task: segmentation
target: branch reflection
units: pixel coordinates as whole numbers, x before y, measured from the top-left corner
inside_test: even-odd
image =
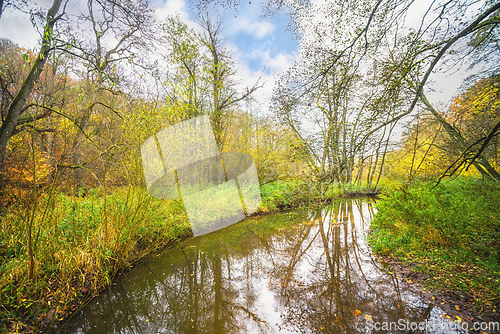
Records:
[[[63,332],[68,333],[290,333],[334,333],[367,332],[367,319],[396,322],[400,319],[419,322],[438,315],[407,283],[400,280],[374,260],[365,239],[374,210],[371,202],[364,200],[348,200],[333,203],[318,210],[297,210],[250,219],[220,231],[191,240],[184,249],[165,252],[162,256],[143,264],[121,278],[117,283],[88,305],[72,319]]]

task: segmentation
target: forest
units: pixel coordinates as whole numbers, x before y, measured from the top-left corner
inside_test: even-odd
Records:
[[[31,332],[46,330],[73,314],[117,278],[146,259],[193,237],[183,201],[152,198],[146,186],[140,149],[146,140],[164,128],[202,115],[209,117],[219,152],[246,152],[254,158],[262,200],[257,215],[302,207],[316,207],[345,198],[375,196],[377,210],[371,223],[368,241],[375,256],[411,267],[429,276],[426,287],[438,291],[455,291],[473,310],[498,321],[500,299],[500,5],[496,0],[452,0],[444,1],[386,0],[262,1],[257,4],[262,21],[285,15],[290,23],[287,29],[299,42],[298,54],[290,68],[274,75],[274,84],[264,108],[257,95],[269,88],[263,74],[246,87],[238,75],[238,58],[226,37],[227,18],[250,6],[238,0],[193,0],[187,3],[194,20],[175,14],[159,20],[158,5],[144,0],[88,0],[84,2],[53,0],[45,4],[29,0],[0,0],[0,22],[17,13],[28,15],[39,34],[37,48],[27,49],[0,35],[0,332]],[[430,96],[447,84],[438,77],[460,71],[466,75],[450,101],[437,102]]]

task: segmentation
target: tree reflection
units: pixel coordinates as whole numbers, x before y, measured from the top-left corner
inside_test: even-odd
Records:
[[[224,230],[192,240],[184,249],[167,252],[161,257],[142,265],[120,279],[116,285],[86,307],[65,330],[69,333],[258,333],[286,332],[317,333],[366,332],[366,320],[397,322],[401,318],[420,322],[429,317],[430,307],[416,295],[408,291],[408,286],[379,265],[371,255],[365,239],[370,220],[374,212],[370,202],[355,200],[336,202],[315,211],[297,210],[251,220]]]

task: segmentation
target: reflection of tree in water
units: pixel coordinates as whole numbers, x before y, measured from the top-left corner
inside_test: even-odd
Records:
[[[398,281],[373,260],[365,241],[365,233],[373,213],[371,205],[355,200],[335,203],[314,212],[299,210],[265,217],[209,235],[194,239],[185,249],[170,252],[137,268],[117,282],[117,286],[109,290],[86,308],[85,313],[78,315],[66,332],[119,333],[257,333],[298,331],[304,333],[364,332],[367,314],[375,321],[396,321],[401,318],[420,321],[428,317],[429,309],[398,285]]]
[[[169,276],[156,277],[156,282],[152,284],[145,284],[146,287],[154,287],[141,292],[141,298],[146,298],[144,308],[149,309],[148,314],[158,325],[159,330],[163,329],[167,333],[240,333],[245,331],[238,319],[242,313],[254,317],[258,322],[258,316],[247,310],[247,306],[238,304],[234,301],[238,295],[231,283],[233,278],[231,269],[232,261],[236,262],[240,259],[232,259],[226,249],[209,253],[193,252],[182,252],[184,260],[182,263],[173,263]],[[151,273],[157,272],[162,269],[150,267]]]
[[[420,303],[414,303],[410,300],[404,300],[398,281],[381,269],[379,264],[374,261],[364,239],[364,231],[368,231],[368,223],[373,213],[372,205],[363,206],[361,201],[338,202],[313,213],[309,219],[317,224],[303,225],[292,234],[287,234],[276,252],[280,254],[281,261],[276,265],[273,277],[279,282],[277,290],[284,308],[282,326],[292,326],[301,332],[322,332],[326,333],[345,332],[364,332],[367,318],[377,321],[392,321],[396,322],[400,319],[415,319],[419,321],[429,315],[429,309]]]

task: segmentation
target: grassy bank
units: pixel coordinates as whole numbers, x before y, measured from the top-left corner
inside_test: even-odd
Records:
[[[92,190],[84,197],[70,196],[63,194],[52,196],[43,196],[37,200],[36,205],[12,205],[3,212],[0,231],[0,280],[1,302],[0,316],[3,320],[0,327],[5,330],[7,326],[24,329],[37,326],[41,323],[47,325],[76,309],[81,302],[93,296],[99,289],[109,284],[117,274],[139,261],[144,257],[161,249],[188,234],[189,228],[181,201],[164,201],[152,199],[144,190],[134,188],[116,190],[113,194],[105,196],[101,189]],[[29,279],[30,260],[28,246],[28,228],[31,221],[33,257],[33,278]]]
[[[267,184],[261,186],[262,203],[260,208],[261,212],[273,212],[285,208],[297,207],[304,205],[324,203],[338,197],[352,197],[370,195],[388,191],[395,188],[400,185],[400,181],[395,181],[383,180],[380,185],[377,191],[349,183],[345,184],[334,183],[322,186],[317,184],[308,183],[301,181],[275,182]]]
[[[155,253],[188,237],[191,233],[187,217],[182,202],[177,200],[158,200],[153,198],[143,189],[130,187],[113,189],[112,193],[105,195],[103,189],[93,189],[84,195],[72,196],[61,193],[52,196],[44,195],[34,201],[24,201],[10,206],[1,213],[0,232],[0,331],[26,331],[50,326],[75,311],[101,289],[111,283],[114,277],[151,254]],[[267,213],[318,201],[321,196],[320,191],[312,191],[308,185],[300,182],[282,182],[264,185],[261,190],[263,200],[258,213]],[[28,233],[30,224],[33,250],[33,278],[29,279],[30,263]]]
[[[433,184],[419,184],[386,193],[377,204],[378,212],[371,224],[373,230],[368,242],[376,254],[388,256],[413,267],[415,271],[428,275],[426,283],[429,287],[443,291],[452,291],[473,300],[473,306],[477,309],[487,308],[497,313],[500,303],[500,185],[495,183],[486,183],[481,180],[470,178],[461,178],[450,181],[445,181],[433,189]]]

